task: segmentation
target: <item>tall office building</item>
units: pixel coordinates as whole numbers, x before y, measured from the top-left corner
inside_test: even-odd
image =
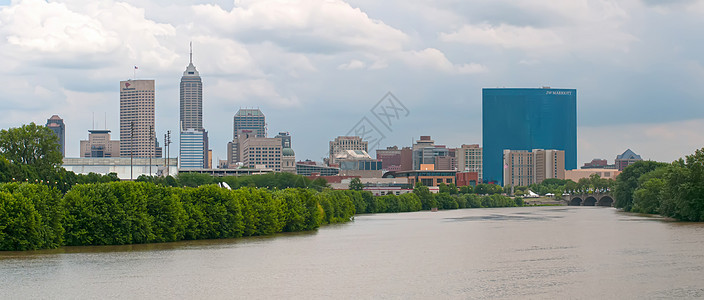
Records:
[[[181,77],[180,86],[180,117],[181,129],[190,129],[203,130],[202,97],[202,93],[203,87],[201,77],[192,62],[192,50],[189,55],[189,64]]]
[[[156,157],[155,112],[155,80],[128,80],[120,82],[120,156],[128,158],[131,154],[135,157]]]
[[[576,169],[577,165],[576,103],[576,89],[526,88],[484,88],[483,93],[482,109],[483,125],[483,180],[503,184],[502,173],[503,168],[502,155],[504,150],[556,149],[565,151],[565,169]]]
[[[206,168],[210,165],[208,161],[209,146],[208,143],[208,135],[203,126],[203,112],[202,93],[203,87],[201,78],[192,61],[192,47],[189,56],[189,64],[181,77],[180,86],[180,137],[179,139],[181,168]],[[199,149],[194,148],[196,145],[200,145]]]
[[[266,121],[265,116],[260,109],[239,109],[234,117],[233,128],[233,139],[237,139],[239,134],[240,130],[251,130],[251,134],[254,137],[267,137],[266,126]]]
[[[62,157],[65,157],[65,125],[63,119],[56,115],[52,115],[47,121],[46,126],[53,131],[58,138]]]
[[[233,140],[227,144],[228,166],[233,169],[235,164],[243,161],[243,158],[240,156],[241,152],[241,147],[240,143],[245,139],[249,137],[266,138],[266,122],[265,115],[258,109],[239,109],[234,117],[233,124]]]

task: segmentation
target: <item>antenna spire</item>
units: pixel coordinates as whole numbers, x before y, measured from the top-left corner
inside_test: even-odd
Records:
[[[190,42],[189,43],[190,50],[189,54],[190,56],[189,61],[192,65],[192,41]]]

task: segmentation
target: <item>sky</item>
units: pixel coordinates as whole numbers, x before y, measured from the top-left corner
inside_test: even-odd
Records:
[[[131,78],[137,65],[136,78],[156,80],[156,132],[160,143],[167,129],[177,133],[179,114],[179,80],[188,63],[189,42],[193,42],[193,61],[204,82],[204,127],[208,130],[215,161],[226,158],[226,145],[232,138],[233,116],[239,108],[260,108],[267,117],[269,137],[281,131],[290,132],[297,159],[321,160],[327,154],[328,142],[338,136],[371,128],[375,147],[408,146],[422,135],[431,135],[436,143],[458,148],[461,144],[482,144],[481,91],[484,87],[549,87],[577,89],[578,166],[595,158],[613,159],[629,148],[646,159],[670,162],[704,147],[704,9],[704,1],[606,0],[532,0],[418,1],[414,0],[190,1],[153,0],[81,1],[0,0],[0,113],[0,128],[16,127],[32,122],[43,124],[55,113],[66,122],[66,156],[79,157],[79,141],[87,139],[89,129],[112,129],[113,139],[119,139],[119,81]],[[172,139],[171,157],[178,151],[178,139]],[[385,106],[388,116],[378,115]]]

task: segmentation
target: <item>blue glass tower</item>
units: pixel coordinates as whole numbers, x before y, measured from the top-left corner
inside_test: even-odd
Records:
[[[577,167],[576,103],[576,89],[526,88],[484,88],[482,98],[483,136],[483,179],[503,184],[502,179],[503,170],[502,159],[504,149],[517,150],[548,149],[565,150],[565,168],[569,170]]]

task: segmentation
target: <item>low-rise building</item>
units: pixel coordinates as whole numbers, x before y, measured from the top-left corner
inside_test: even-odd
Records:
[[[62,167],[68,171],[72,171],[78,174],[84,174],[93,173],[105,175],[111,173],[116,173],[118,177],[123,180],[136,179],[141,175],[154,176],[165,176],[167,173],[172,176],[178,175],[178,158],[133,158],[132,160],[128,157],[96,158],[89,157],[87,158],[64,158]]]
[[[617,176],[622,172],[615,169],[593,168],[594,169],[584,169],[566,170],[564,179],[568,179],[577,182],[583,178],[589,178],[591,175],[596,174],[605,179],[610,179],[615,180]]]
[[[110,130],[89,130],[88,140],[80,140],[80,157],[108,158],[113,157],[120,157],[120,140],[111,140]]]

